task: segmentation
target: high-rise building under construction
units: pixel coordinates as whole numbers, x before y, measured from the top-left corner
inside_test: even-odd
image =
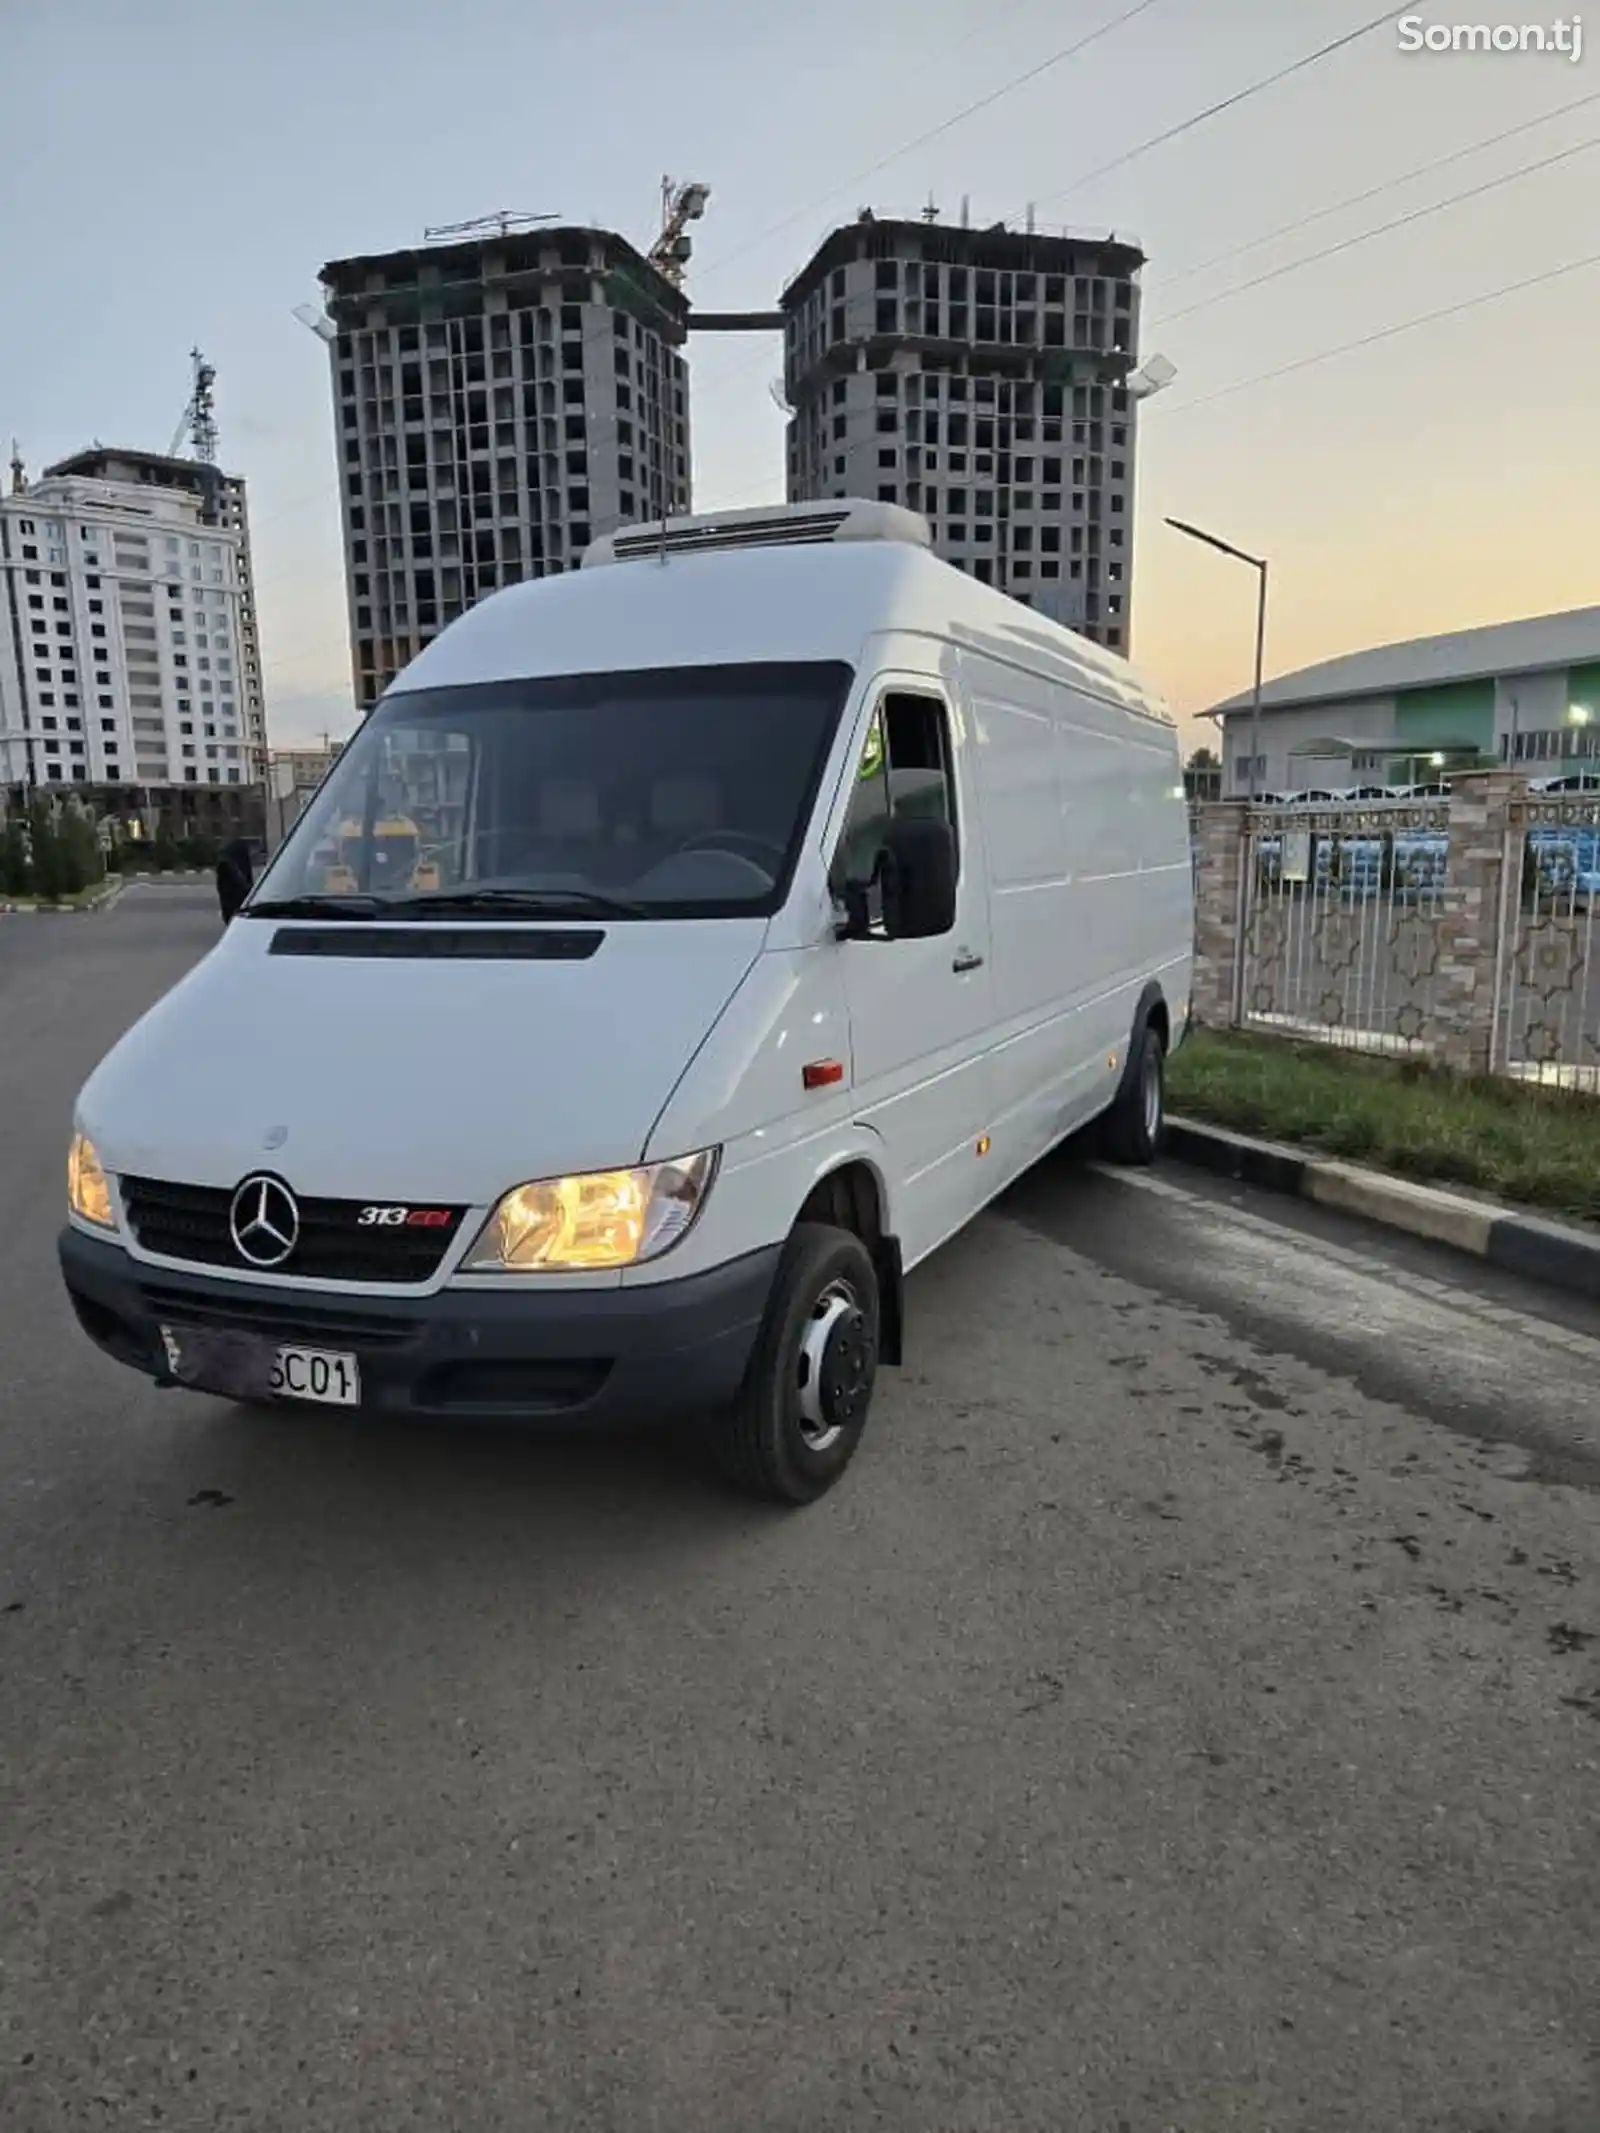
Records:
[[[445,624],[495,587],[576,567],[593,536],[630,521],[689,509],[688,377],[682,354],[689,304],[674,279],[615,233],[580,227],[502,228],[483,235],[328,263],[322,270],[340,466],[355,694],[362,711]]]
[[[789,498],[796,501],[853,496],[901,503],[929,519],[936,549],[954,564],[1095,641],[1126,655],[1131,627],[1135,401],[1125,382],[1138,358],[1140,248],[1128,241],[864,216],[832,233],[784,292]]]

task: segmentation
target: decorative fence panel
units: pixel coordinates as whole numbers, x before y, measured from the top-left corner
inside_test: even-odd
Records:
[[[1600,794],[1526,795],[1515,797],[1509,805],[1496,980],[1495,1066],[1519,1078],[1600,1094],[1600,939],[1595,908],[1600,901]]]
[[[1437,1046],[1442,956],[1440,918],[1447,884],[1449,843],[1448,802],[1394,802],[1325,807],[1275,806],[1248,809],[1243,830],[1241,962],[1237,1015],[1244,1025],[1358,1049],[1391,1053],[1428,1052]]]

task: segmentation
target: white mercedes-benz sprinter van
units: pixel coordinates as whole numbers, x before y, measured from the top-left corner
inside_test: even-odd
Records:
[[[598,542],[579,572],[503,589],[452,623],[383,694],[215,949],[123,1037],[80,1094],[60,1262],[82,1327],[107,1354],[158,1379],[244,1400],[314,1402],[434,1419],[536,1417],[590,1426],[657,1413],[706,1417],[732,1469],[763,1495],[806,1503],[836,1481],[859,1443],[878,1366],[902,1358],[904,1276],[1064,1137],[1096,1120],[1114,1157],[1148,1162],[1161,1132],[1164,1059],[1188,1023],[1193,923],[1188,826],[1175,725],[1121,660],[932,556],[925,521],[889,506],[844,502],[631,529]]]

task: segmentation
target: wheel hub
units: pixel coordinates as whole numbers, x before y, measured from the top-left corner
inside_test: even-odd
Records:
[[[868,1397],[872,1374],[872,1346],[867,1319],[851,1289],[839,1282],[819,1298],[801,1346],[798,1375],[799,1426],[804,1441],[814,1451],[826,1450],[859,1419]]]
[[[1143,1078],[1143,1098],[1145,1130],[1153,1142],[1159,1134],[1162,1121],[1162,1093],[1159,1061],[1153,1051],[1146,1060]]]

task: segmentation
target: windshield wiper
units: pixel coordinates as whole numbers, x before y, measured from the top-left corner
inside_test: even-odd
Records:
[[[414,918],[479,911],[529,916],[553,916],[567,913],[626,919],[650,918],[656,914],[646,905],[579,889],[546,889],[486,886],[412,895],[385,905],[386,913]]]
[[[381,900],[369,895],[343,895],[335,894],[308,894],[279,899],[269,899],[246,904],[237,915],[248,918],[342,918],[366,920],[376,917],[383,908]]]

